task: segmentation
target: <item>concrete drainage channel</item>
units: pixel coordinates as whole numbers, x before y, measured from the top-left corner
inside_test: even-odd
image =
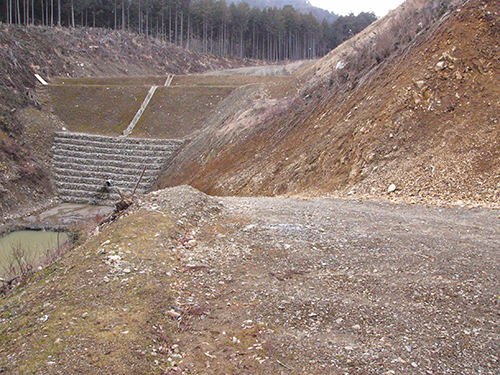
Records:
[[[54,181],[60,198],[63,202],[104,205],[113,205],[120,197],[116,188],[123,192],[129,192],[134,189],[144,169],[144,174],[137,188],[137,193],[144,193],[153,188],[167,162],[184,144],[185,140],[135,138],[113,137],[80,133],[59,132],[55,134],[53,149],[53,161]]]

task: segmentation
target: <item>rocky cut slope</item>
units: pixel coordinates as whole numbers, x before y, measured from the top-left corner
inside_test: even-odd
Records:
[[[406,3],[369,27],[358,36],[340,46],[299,77],[301,89],[279,101],[269,101],[262,105],[252,107],[255,113],[252,124],[241,120],[242,116],[234,115],[215,124],[177,158],[177,164],[163,180],[163,186],[189,183],[206,192],[215,194],[264,195],[290,194],[319,195],[338,193],[380,198],[395,197],[411,201],[447,202],[496,205],[499,201],[499,151],[498,106],[500,101],[499,74],[500,5],[494,1],[436,1],[414,0]],[[251,106],[241,106],[241,115]],[[191,152],[198,152],[198,158],[192,157]]]

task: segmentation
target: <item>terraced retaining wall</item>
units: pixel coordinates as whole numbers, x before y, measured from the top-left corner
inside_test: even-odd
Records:
[[[53,149],[53,168],[55,185],[62,201],[72,203],[85,203],[105,205],[112,204],[120,199],[117,189],[123,192],[132,192],[144,169],[144,174],[140,183],[137,188],[137,193],[149,192],[154,186],[167,162],[185,144],[184,140],[113,137],[80,133],[59,132],[55,134]]]

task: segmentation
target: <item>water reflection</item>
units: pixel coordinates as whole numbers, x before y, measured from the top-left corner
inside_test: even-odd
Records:
[[[44,257],[48,250],[56,249],[63,245],[69,241],[69,236],[65,233],[46,231],[41,231],[25,230],[11,233],[6,236],[0,238],[0,274],[5,273],[11,263],[16,261],[16,259],[23,258],[23,261],[33,265],[39,263]]]

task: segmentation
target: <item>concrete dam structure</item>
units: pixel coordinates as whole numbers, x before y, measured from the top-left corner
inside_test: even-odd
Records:
[[[89,204],[110,205],[121,199],[118,191],[131,193],[137,185],[137,193],[144,193],[153,189],[165,165],[186,141],[181,140],[113,137],[80,133],[58,132],[55,136],[53,148],[53,171],[54,182],[60,198],[63,202]],[[137,184],[143,173],[141,181]]]

